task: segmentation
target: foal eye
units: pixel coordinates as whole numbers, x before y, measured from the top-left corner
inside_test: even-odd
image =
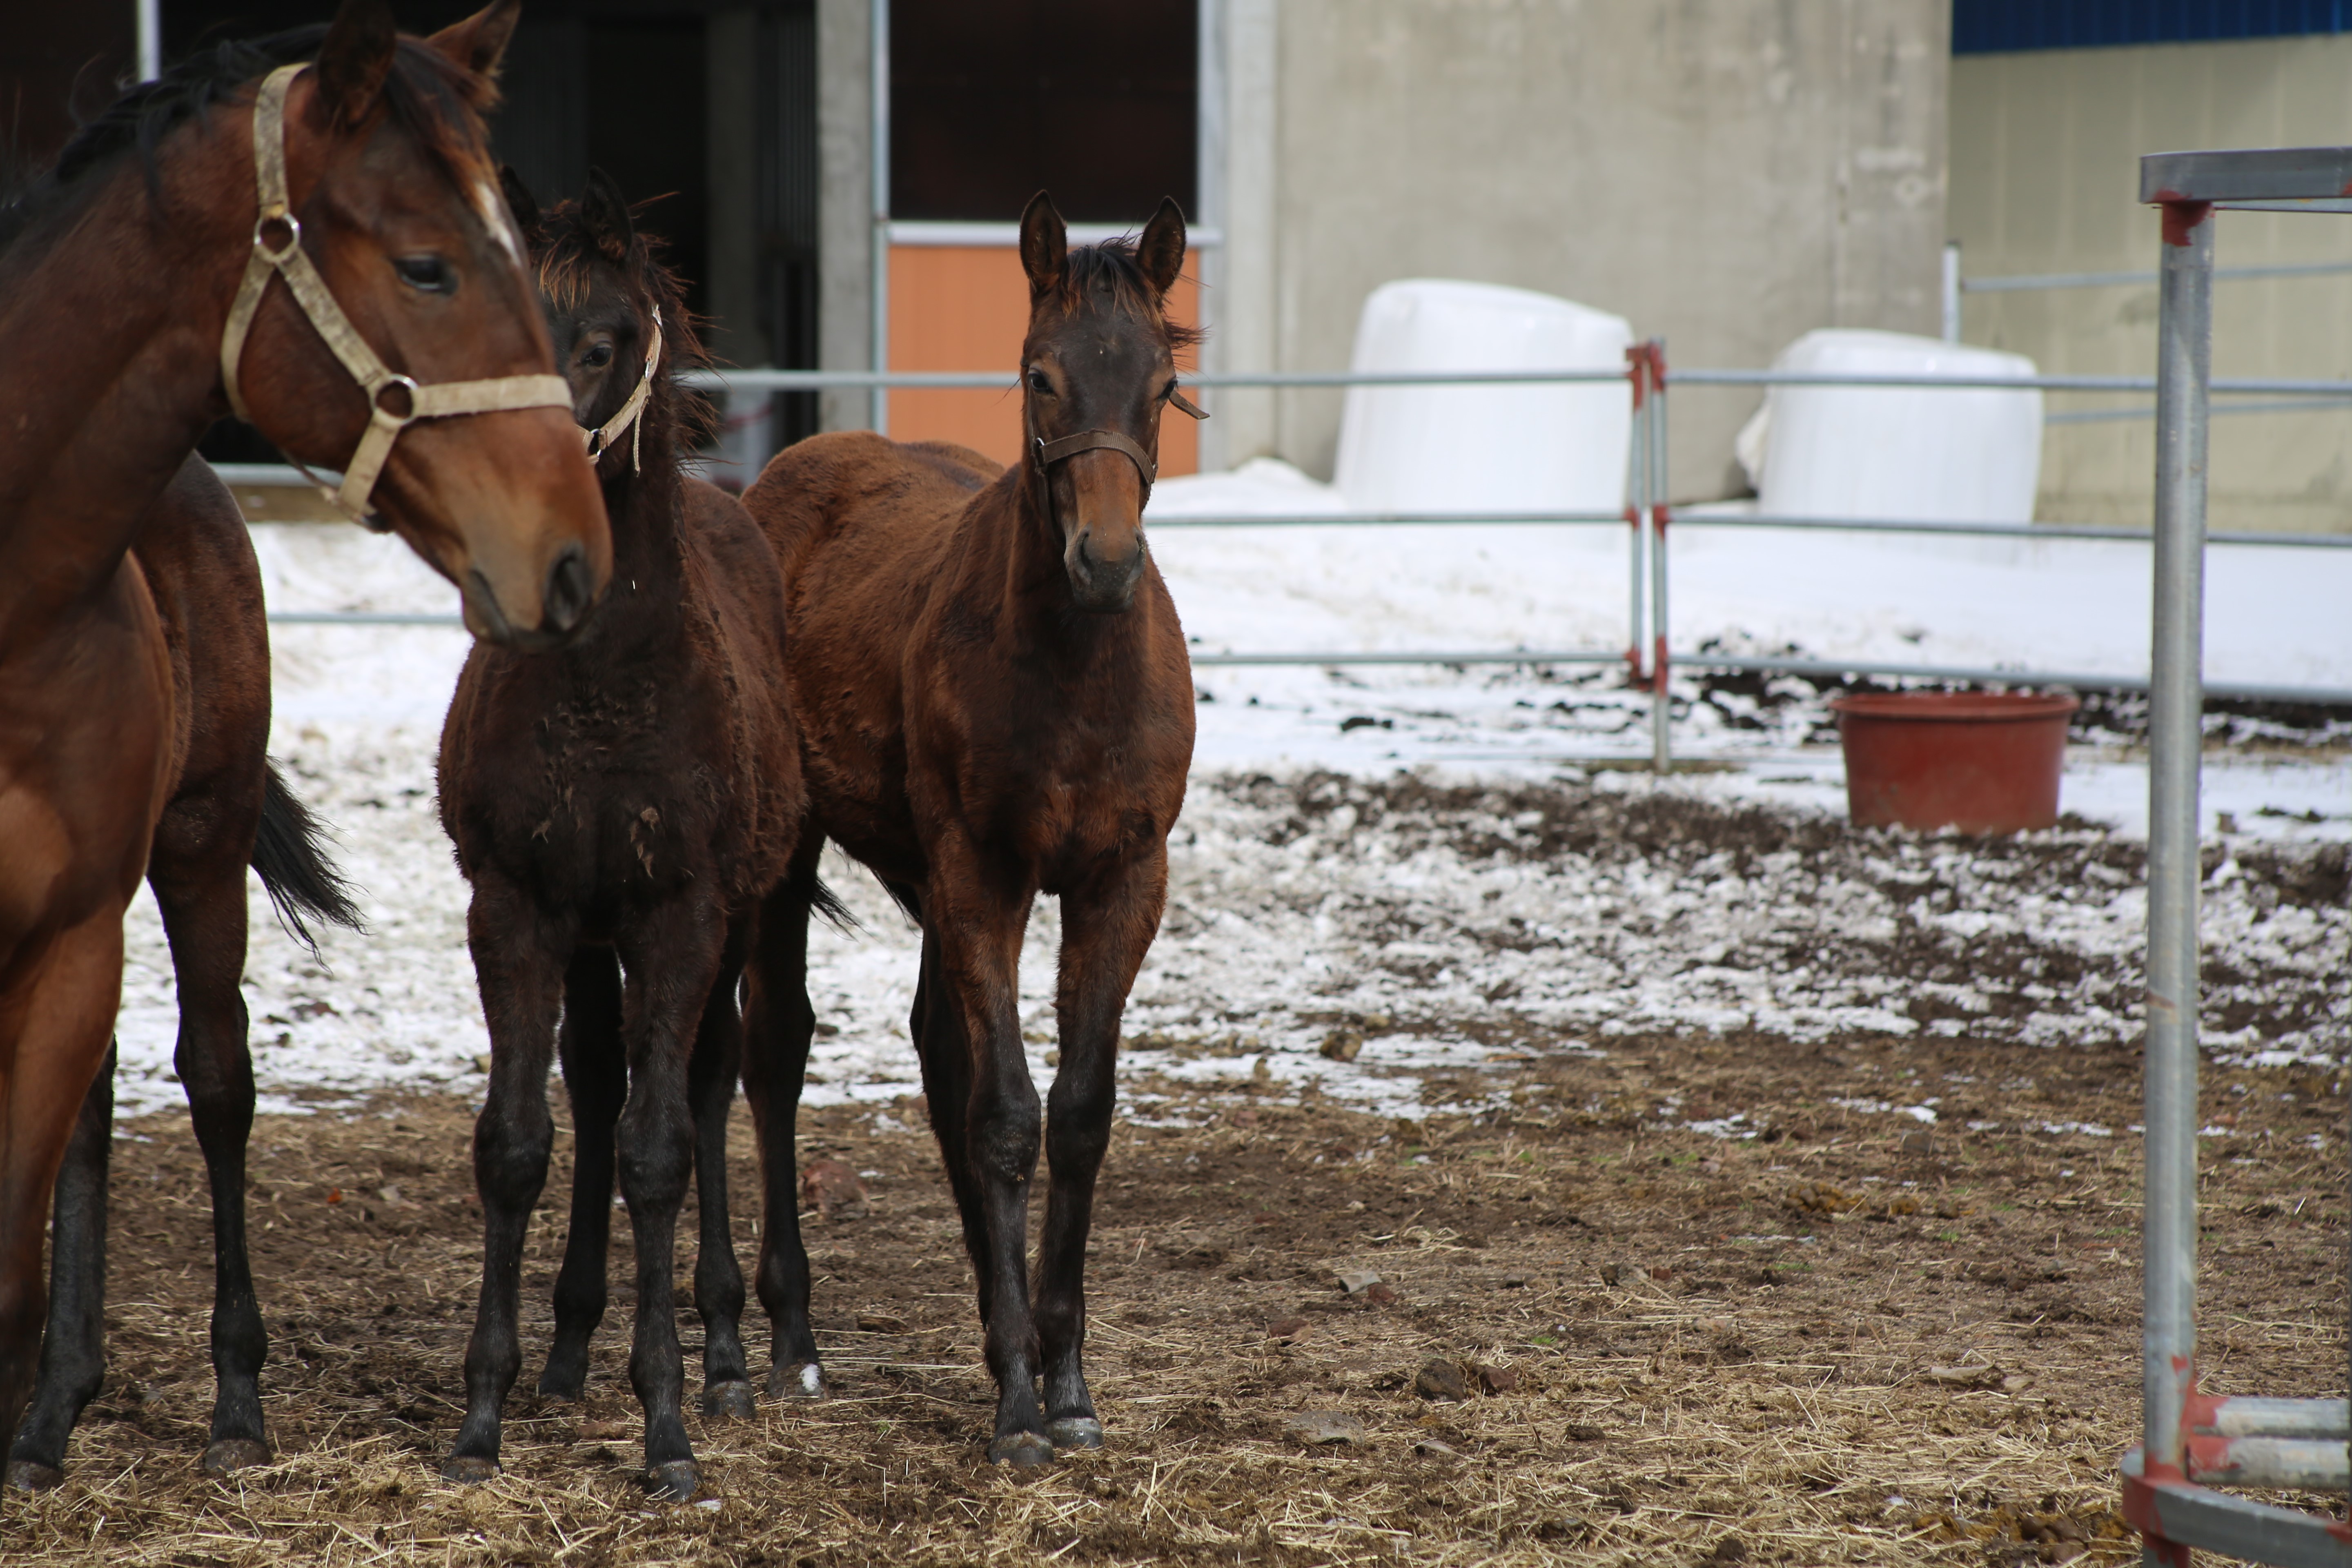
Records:
[[[614,356],[612,344],[600,342],[588,351],[583,357],[581,362],[584,367],[593,369],[603,368],[612,363]]]
[[[1041,370],[1032,369],[1028,374],[1028,384],[1033,390],[1044,395],[1054,395],[1054,387],[1049,378]]]
[[[422,292],[449,292],[454,281],[448,265],[439,257],[429,254],[394,258],[394,264],[396,272],[403,281]]]

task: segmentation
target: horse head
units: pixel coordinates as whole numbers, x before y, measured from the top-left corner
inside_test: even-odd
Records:
[[[1093,612],[1122,612],[1131,604],[1147,559],[1141,516],[1155,474],[1161,410],[1172,401],[1189,412],[1177,392],[1176,354],[1197,340],[1197,332],[1167,319],[1166,296],[1177,279],[1186,252],[1185,219],[1173,199],[1164,200],[1138,241],[1068,247],[1066,225],[1046,193],[1041,192],[1026,206],[1021,222],[1020,252],[1031,291],[1031,318],[1023,353],[1024,463],[1045,514],[1061,531],[1063,559],[1075,605]]]

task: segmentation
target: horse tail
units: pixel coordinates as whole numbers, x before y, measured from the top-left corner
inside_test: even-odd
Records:
[[[835,891],[819,879],[813,882],[809,898],[811,910],[844,934],[853,935],[862,934],[865,929],[854,913]]]
[[[261,815],[251,862],[271,900],[282,927],[317,954],[317,940],[309,922],[310,916],[359,931],[366,929],[349,884],[329,857],[325,826],[289,789],[274,762],[266,762],[266,782]]]

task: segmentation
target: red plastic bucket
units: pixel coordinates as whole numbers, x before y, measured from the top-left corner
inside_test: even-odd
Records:
[[[1839,716],[1851,820],[1857,826],[1901,826],[1928,832],[1948,827],[1972,834],[2006,833],[2055,826],[2067,721],[2080,705],[2072,696],[1923,691],[1844,694],[1829,704]]]

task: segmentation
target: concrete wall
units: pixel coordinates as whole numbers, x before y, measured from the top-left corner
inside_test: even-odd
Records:
[[[819,206],[819,357],[822,369],[872,369],[869,316],[874,236],[871,204],[870,14],[866,0],[816,0],[820,191]],[[868,427],[869,395],[855,390],[828,392],[821,399],[821,422],[826,429]]]
[[[1969,275],[2154,269],[2159,243],[2156,216],[2137,202],[2138,155],[2162,150],[2352,142],[2352,37],[2335,36],[1969,57],[1954,61],[1951,89],[1951,224]],[[2210,460],[2211,525],[2218,529],[2352,529],[2352,409],[2265,413],[2215,418]],[[1964,338],[2030,354],[2050,373],[2150,374],[2154,364],[2157,289],[2149,285],[1965,296]],[[2352,378],[2352,274],[2286,280],[2217,282],[2213,366],[2216,375]],[[2040,512],[2043,518],[2146,524],[2151,510],[2152,421],[2052,426],[2045,441]],[[2352,217],[2228,213],[2218,217],[2217,260],[2222,268],[2352,259]],[[2052,411],[2118,405],[2141,400],[2053,396]]]
[[[1217,360],[1229,369],[1344,367],[1362,300],[1381,281],[1410,276],[1455,277],[1535,288],[1624,315],[1684,364],[1759,365],[1801,331],[1831,324],[1937,331],[1938,251],[1944,239],[1948,0],[1225,0],[1226,248],[1212,289]],[[1220,434],[1229,461],[1268,451],[1328,476],[1341,404],[1334,392],[1225,398]],[[1731,493],[1731,438],[1756,395],[1692,389],[1675,400],[1673,490],[1684,500]]]

